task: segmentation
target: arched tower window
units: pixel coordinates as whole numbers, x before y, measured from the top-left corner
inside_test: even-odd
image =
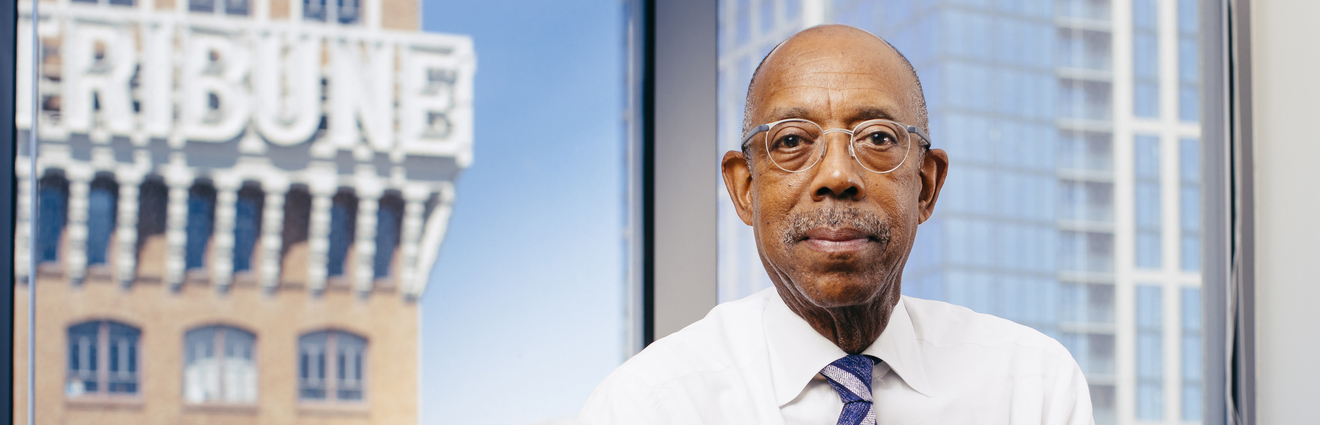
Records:
[[[310,215],[312,198],[307,186],[303,184],[292,184],[285,197],[283,231],[281,254],[281,281],[298,282],[305,282],[308,268],[307,263]]]
[[[341,276],[345,274],[345,265],[348,259],[348,254],[355,237],[357,216],[358,199],[350,188],[341,188],[337,194],[333,197],[330,216],[329,245],[327,255],[327,276]]]
[[[256,245],[261,231],[264,202],[264,193],[256,182],[246,182],[238,192],[235,207],[234,242],[233,253],[233,271],[237,272],[250,270]]]
[[[39,186],[37,198],[38,203],[37,253],[39,262],[53,262],[59,260],[59,254],[64,228],[67,222],[68,183],[61,170],[50,170],[39,182]]]
[[[199,179],[189,191],[186,231],[185,262],[187,270],[204,268],[206,254],[213,231],[216,196],[216,190],[209,180]]]
[[[255,334],[232,326],[206,326],[187,331],[184,340],[184,400],[190,403],[255,403],[257,398],[258,379],[255,352]]]
[[[327,330],[305,334],[299,338],[298,372],[299,400],[339,402],[359,402],[365,399],[365,380],[367,376],[367,340],[363,337],[339,330]]]
[[[103,395],[136,395],[139,391],[139,372],[140,368],[139,347],[140,331],[135,327],[115,321],[100,320],[79,323],[68,328],[68,366],[65,392],[68,397],[83,397]]]
[[[91,183],[88,195],[87,237],[87,265],[105,264],[107,260],[111,237],[116,225],[119,186],[111,173],[99,173]]]
[[[401,227],[405,204],[400,193],[396,189],[387,192],[380,200],[380,204],[377,213],[377,229],[375,241],[376,249],[373,264],[374,277],[378,279],[391,276],[395,257],[401,237]]]

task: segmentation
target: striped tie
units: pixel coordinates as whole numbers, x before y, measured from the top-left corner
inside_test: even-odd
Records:
[[[872,406],[871,379],[873,366],[876,360],[872,357],[861,355],[848,355],[828,365],[820,372],[837,392],[844,404],[843,410],[837,422],[838,425],[874,425],[876,421]]]

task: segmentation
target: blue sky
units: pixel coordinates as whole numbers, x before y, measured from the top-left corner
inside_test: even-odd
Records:
[[[574,416],[595,384],[623,360],[623,127],[623,29],[621,0],[534,1],[495,0],[423,1],[423,30],[468,35],[474,39],[477,62],[475,89],[475,161],[458,179],[456,205],[428,288],[421,301],[420,417],[423,424],[524,424]]]

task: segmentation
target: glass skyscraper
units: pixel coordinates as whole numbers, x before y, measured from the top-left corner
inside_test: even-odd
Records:
[[[1199,106],[1198,20],[1195,0],[722,0],[720,14],[720,142],[722,149],[738,149],[747,84],[759,61],[779,42],[796,31],[821,23],[842,23],[865,29],[887,39],[911,61],[923,82],[934,146],[950,152],[950,173],[934,217],[922,225],[904,274],[903,291],[906,295],[951,302],[1028,325],[1064,343],[1087,374],[1097,424],[1200,422],[1201,410]],[[750,234],[720,188],[720,300],[729,301],[770,286]]]

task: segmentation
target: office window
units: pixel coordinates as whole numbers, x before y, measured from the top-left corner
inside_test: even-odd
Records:
[[[1160,142],[1157,136],[1138,135],[1134,140],[1135,196],[1134,200],[1136,232],[1135,261],[1136,266],[1142,268],[1160,268],[1162,263],[1161,222],[1160,160]]]
[[[255,252],[260,237],[265,194],[257,184],[248,181],[238,192],[235,207],[233,260],[233,272],[246,271],[251,270]]]
[[[1111,183],[1105,182],[1086,182],[1073,180],[1061,181],[1060,217],[1064,219],[1085,222],[1113,222],[1113,188]]]
[[[189,403],[231,403],[249,404],[257,402],[258,377],[255,350],[255,335],[250,332],[229,326],[206,326],[188,331],[184,337],[184,355],[185,359],[183,392],[184,400]]]
[[[185,259],[186,270],[199,269],[204,267],[211,237],[213,232],[216,196],[216,191],[209,180],[198,180],[189,191],[187,203],[187,213]]]
[[[37,262],[54,262],[59,260],[62,237],[67,220],[68,196],[68,182],[61,171],[53,170],[48,172],[39,182],[37,198],[38,205],[37,248]]]
[[[1200,99],[1199,74],[1200,69],[1199,48],[1199,25],[1198,2],[1194,0],[1178,0],[1177,6],[1178,14],[1178,49],[1179,89],[1179,116],[1181,121],[1190,122],[1199,122]]]
[[[1109,333],[1099,332],[1070,332],[1064,334],[1059,340],[1075,357],[1084,373],[1094,377],[1097,385],[1111,381],[1115,371],[1115,336]]]
[[[1159,116],[1159,60],[1160,56],[1157,29],[1157,5],[1155,0],[1132,0],[1133,36],[1133,54],[1134,100],[1133,109],[1136,117],[1155,118]]]
[[[219,15],[249,15],[250,0],[189,0],[189,10],[193,12],[207,13],[211,13]]]
[[[1111,69],[1112,54],[1111,47],[1111,35],[1106,31],[1095,31],[1072,28],[1060,28],[1057,35],[1059,40],[1058,64],[1065,68],[1075,68],[1100,71],[1107,71]]]
[[[800,17],[802,6],[802,0],[784,0],[785,8],[785,21],[792,21]]]
[[[1089,384],[1088,386],[1092,401],[1093,409],[1093,415],[1095,424],[1113,424],[1117,422],[1117,414],[1115,405],[1116,397],[1116,388],[1112,385],[1105,385]]]
[[[1111,273],[1113,269],[1113,234],[1100,231],[1091,232],[1074,230],[1066,230],[1061,232],[1060,251],[1059,250],[1060,270],[1068,272],[1093,273]]]
[[[1107,82],[1084,81],[1072,79],[1061,79],[1059,83],[1059,103],[1061,117],[1101,121],[1112,119],[1111,87]]]
[[[299,338],[298,378],[299,392],[299,399],[304,401],[351,402],[359,402],[365,399],[365,381],[367,377],[367,366],[366,357],[367,341],[362,337],[342,331],[330,330],[306,334]]]
[[[1148,420],[1163,419],[1164,400],[1163,383],[1163,339],[1162,288],[1154,285],[1138,285],[1136,289],[1136,323],[1137,327],[1136,356],[1137,376],[1136,413],[1137,419]]]
[[[776,7],[776,3],[771,0],[767,0],[759,2],[759,23],[762,30],[764,32],[776,27],[776,15],[775,11]]]
[[[1200,172],[1200,140],[1196,139],[1185,138],[1180,140],[1180,179],[1179,212],[1181,235],[1180,247],[1181,269],[1185,271],[1194,272],[1199,271],[1201,267],[1201,195]]]
[[[358,199],[353,193],[351,189],[341,188],[339,192],[333,197],[330,212],[329,245],[327,257],[327,276],[340,276],[345,274],[345,265],[349,260],[348,255],[355,236],[357,216]]]
[[[1082,131],[1059,131],[1058,136],[1060,143],[1058,154],[1059,168],[1069,170],[1104,172],[1111,172],[1113,168],[1112,135],[1106,132]]]
[[[377,212],[377,227],[375,243],[376,250],[374,255],[373,268],[374,278],[381,278],[391,276],[393,261],[400,241],[405,204],[398,190],[386,193],[380,200]]]
[[[1104,284],[1071,283],[1063,285],[1061,295],[1061,308],[1064,320],[1084,324],[1114,324],[1114,285]]]
[[[1185,421],[1201,421],[1203,412],[1202,359],[1203,344],[1202,337],[1202,308],[1201,288],[1188,287],[1180,289],[1180,318],[1182,335],[1180,343],[1181,361],[1181,387],[1182,395],[1181,418]]]
[[[88,203],[86,252],[88,265],[100,265],[106,263],[112,235],[114,231],[118,209],[118,196],[119,188],[112,175],[100,172],[90,185],[88,196]]]
[[[101,396],[112,396],[135,395],[139,392],[139,330],[133,326],[113,321],[88,321],[68,327],[67,335],[68,364],[65,393],[70,398]]]
[[[345,24],[358,24],[361,17],[361,0],[302,0],[303,4],[303,16],[307,20]]]
[[[1057,8],[1056,13],[1063,17],[1076,18],[1100,21],[1108,21],[1110,18],[1110,9],[1109,0],[1056,0],[1055,7]]]

